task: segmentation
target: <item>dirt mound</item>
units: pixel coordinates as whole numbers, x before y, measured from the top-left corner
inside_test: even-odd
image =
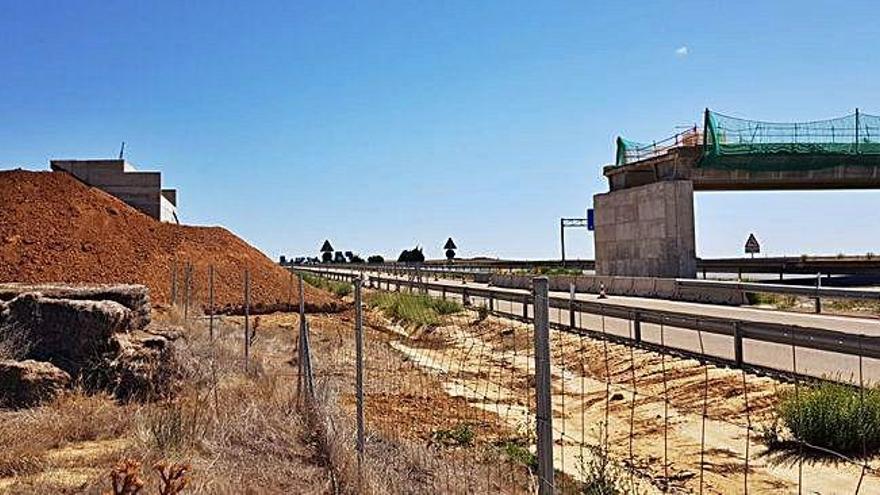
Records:
[[[89,187],[64,172],[34,172],[15,170],[0,172],[0,282],[47,283],[51,282],[144,284],[149,288],[152,304],[168,304],[171,300],[173,271],[177,271],[178,301],[182,301],[184,265],[192,263],[192,300],[198,305],[207,304],[209,267],[214,266],[214,299],[217,306],[233,309],[243,303],[244,271],[249,270],[251,283],[251,301],[254,305],[277,308],[289,302],[298,305],[298,286],[288,273],[263,254],[224,228],[182,226],[158,222],[103,191]],[[324,291],[305,286],[307,310],[328,311],[338,309],[338,302]]]

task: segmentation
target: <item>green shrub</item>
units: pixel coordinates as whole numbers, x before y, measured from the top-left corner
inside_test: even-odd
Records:
[[[513,439],[503,442],[500,446],[502,453],[515,463],[523,465],[533,471],[536,471],[538,466],[537,461],[537,456],[529,450],[522,440],[518,439]]]
[[[434,309],[439,315],[445,315],[454,314],[462,311],[462,306],[456,301],[433,298],[429,297],[430,301],[429,302],[430,307]]]
[[[819,447],[850,455],[861,455],[863,447],[869,454],[880,450],[880,388],[867,388],[861,393],[857,388],[835,383],[825,383],[817,386],[801,388],[797,393],[793,390],[785,392],[777,406],[777,413],[783,424],[795,439]]]
[[[795,296],[767,293],[747,292],[746,297],[750,305],[769,305],[781,309],[789,309],[794,307],[797,303],[797,299]]]
[[[432,433],[431,437],[433,441],[442,445],[451,446],[472,446],[475,437],[475,433],[470,424],[463,423],[458,425],[454,428],[450,429],[439,429]]]
[[[303,273],[303,280],[308,284],[312,286],[332,293],[341,298],[350,295],[353,289],[350,283],[334,281],[329,280],[320,276],[308,273]]]
[[[454,314],[462,310],[461,305],[453,301],[437,299],[421,294],[399,293],[373,293],[367,297],[367,302],[371,307],[378,308],[391,318],[415,325],[433,325],[438,324],[442,315]]]
[[[616,495],[626,493],[627,491],[624,486],[623,477],[620,469],[610,462],[606,453],[601,450],[586,463],[582,458],[579,469],[583,478],[583,484],[581,489],[578,493],[590,495]]]

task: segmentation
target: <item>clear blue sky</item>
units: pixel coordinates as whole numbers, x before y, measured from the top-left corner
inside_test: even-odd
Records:
[[[186,223],[226,225],[271,256],[314,254],[326,237],[339,249],[390,255],[419,242],[435,258],[447,236],[454,236],[464,256],[558,257],[558,217],[583,215],[593,194],[606,190],[600,168],[613,160],[613,140],[619,133],[635,140],[659,139],[699,120],[704,107],[739,116],[767,120],[809,120],[846,114],[856,107],[880,114],[877,11],[875,2],[744,1],[642,2],[365,2],[56,2],[0,0],[0,168],[46,169],[50,158],[114,157],[122,140],[127,141],[127,158],[141,169],[161,169],[168,187],[178,187],[182,218]],[[706,256],[739,255],[748,232],[755,232],[768,254],[880,252],[880,191],[832,193],[722,193],[698,195],[697,253]],[[592,240],[584,231],[569,233],[570,256],[592,257]]]

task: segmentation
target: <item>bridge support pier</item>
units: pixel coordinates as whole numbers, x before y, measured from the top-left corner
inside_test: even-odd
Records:
[[[688,180],[668,180],[594,195],[595,223],[594,241],[595,245],[596,271],[597,275],[677,278],[696,278],[695,228],[693,194],[693,182]]]

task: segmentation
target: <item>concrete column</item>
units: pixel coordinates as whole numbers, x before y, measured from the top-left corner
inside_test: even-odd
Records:
[[[595,212],[595,242],[596,274],[603,276],[634,276],[676,278],[696,278],[696,266],[693,191],[693,182],[685,180],[659,182],[595,195],[593,201]]]

